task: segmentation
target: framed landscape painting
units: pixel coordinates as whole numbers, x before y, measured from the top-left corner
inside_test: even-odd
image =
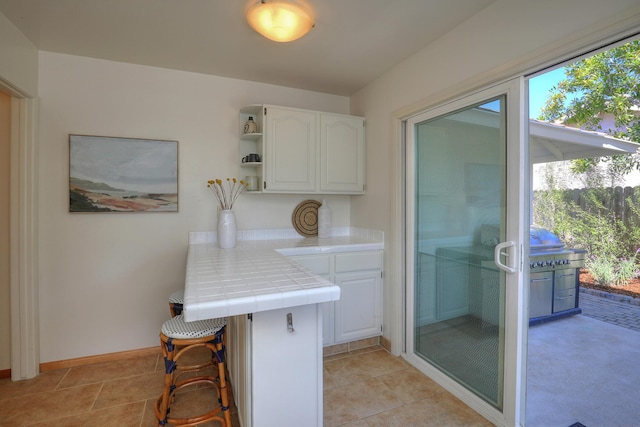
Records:
[[[69,212],[178,212],[178,142],[174,141],[79,135],[69,134]]]

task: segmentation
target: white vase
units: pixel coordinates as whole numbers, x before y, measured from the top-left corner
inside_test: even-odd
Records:
[[[235,214],[231,209],[218,210],[217,237],[219,247],[224,249],[235,247],[237,238],[237,228]]]
[[[325,199],[323,199],[322,204],[318,209],[318,238],[326,238],[330,237],[331,233],[331,211]]]

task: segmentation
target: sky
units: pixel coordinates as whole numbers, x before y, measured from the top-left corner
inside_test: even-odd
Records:
[[[532,119],[537,119],[549,95],[549,90],[559,82],[565,78],[564,68],[559,68],[529,80],[529,117]],[[481,107],[497,111],[501,108],[496,100],[490,103],[482,105]]]
[[[540,111],[549,95],[549,91],[551,88],[565,77],[564,68],[559,68],[531,79],[529,82],[529,117],[535,119],[539,117]]]
[[[544,104],[548,96],[548,92],[551,88],[565,77],[564,68],[559,68],[552,71],[536,77],[529,80],[529,117],[533,119],[539,118],[540,110]],[[640,171],[636,170],[627,175],[619,185],[628,186],[636,186],[640,185]],[[542,177],[535,172],[543,166],[534,164],[533,191],[543,188]],[[555,162],[560,164],[556,167],[565,171],[563,176],[567,176],[569,162]],[[577,180],[573,185],[569,185],[570,187],[577,186]],[[559,163],[566,163],[563,166]]]

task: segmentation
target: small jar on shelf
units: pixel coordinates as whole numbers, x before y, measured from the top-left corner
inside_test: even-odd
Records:
[[[252,116],[249,116],[247,121],[245,122],[243,132],[244,130],[244,134],[250,134],[257,133],[257,125],[254,121]]]

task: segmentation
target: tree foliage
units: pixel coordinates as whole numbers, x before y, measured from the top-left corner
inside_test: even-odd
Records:
[[[640,39],[581,60],[565,67],[566,78],[552,88],[538,119],[553,122],[560,122],[587,130],[603,132],[624,140],[640,142],[640,122],[639,118],[640,96]],[[581,173],[591,170],[600,162],[604,162],[613,176],[623,176],[635,168],[640,170],[640,158],[636,155],[622,155],[596,159],[583,159],[573,162],[574,171]],[[608,113],[614,118],[615,124],[613,128],[603,129],[602,123],[603,115]]]

